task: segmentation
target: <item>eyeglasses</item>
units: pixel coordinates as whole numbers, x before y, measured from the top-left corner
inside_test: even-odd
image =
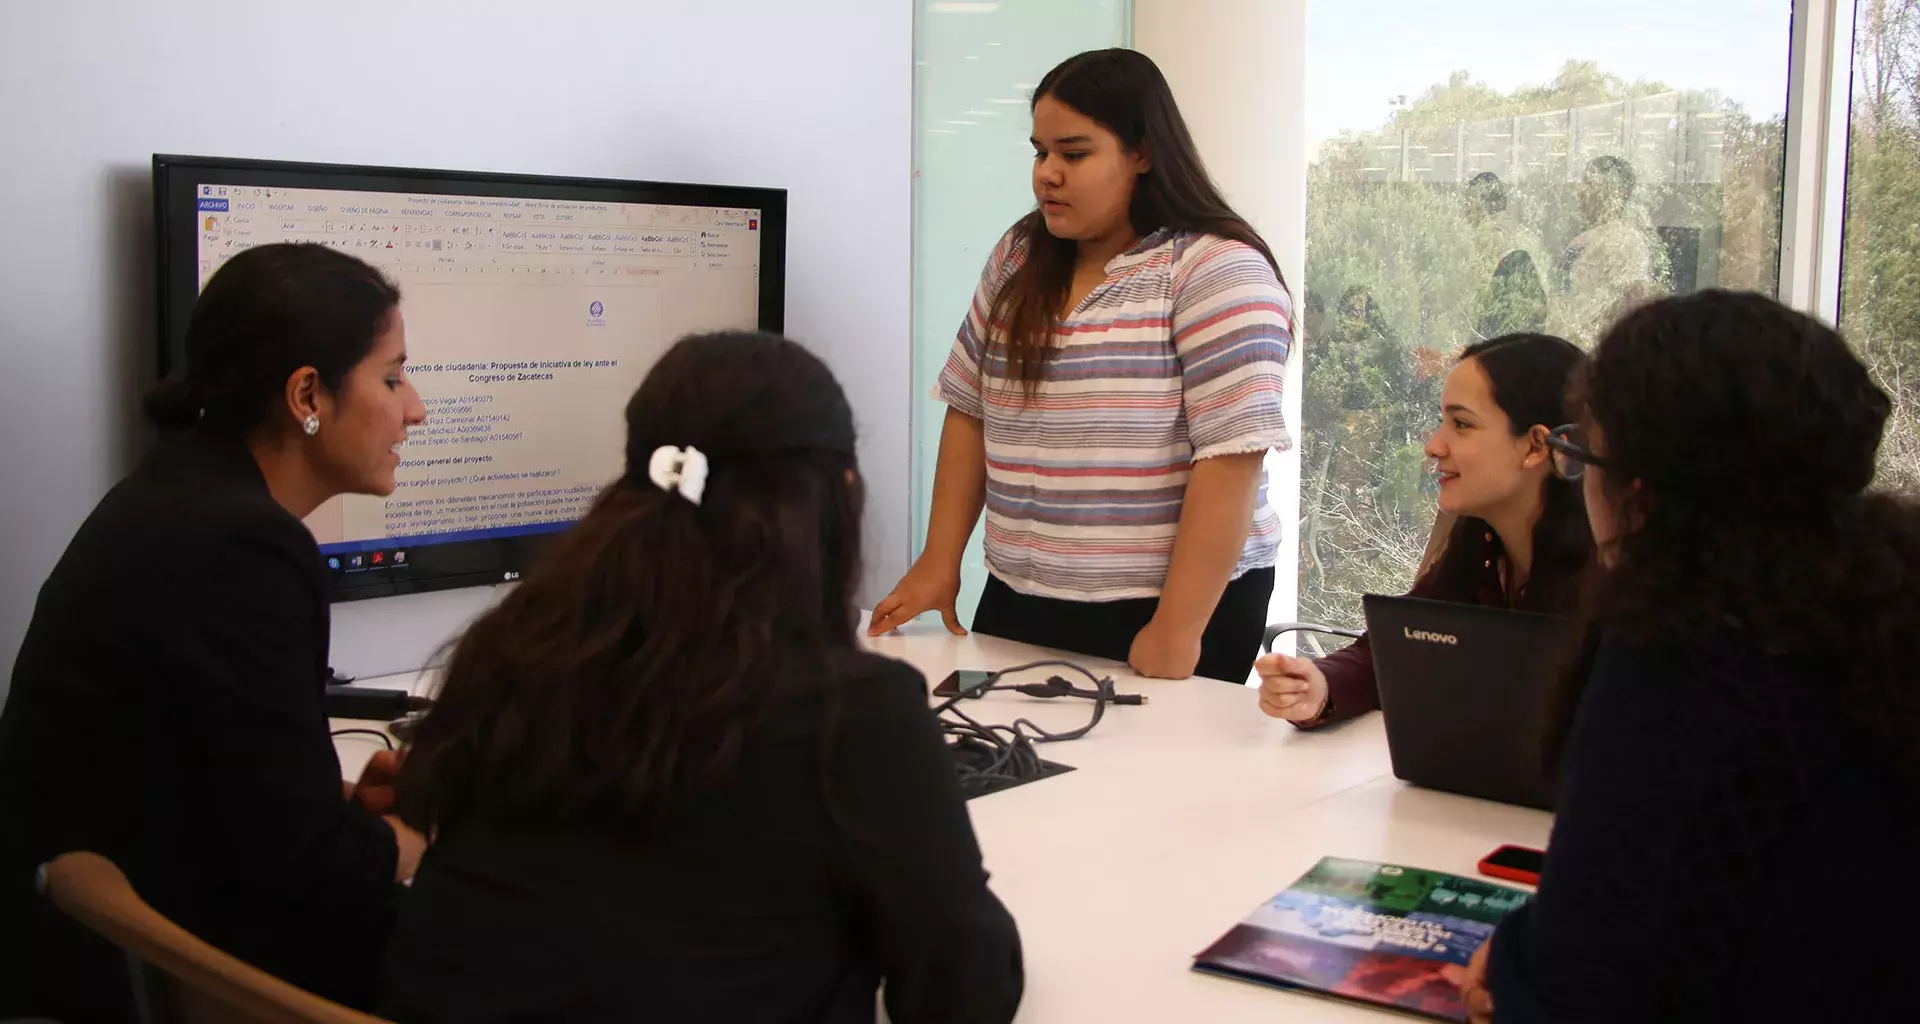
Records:
[[[1605,460],[1595,454],[1585,442],[1584,431],[1576,424],[1567,424],[1552,429],[1545,440],[1552,453],[1555,474],[1564,480],[1577,480],[1581,478],[1589,465],[1606,468]]]

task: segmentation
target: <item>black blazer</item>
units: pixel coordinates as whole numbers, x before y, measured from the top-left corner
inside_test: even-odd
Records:
[[[1913,820],[1915,797],[1863,745],[1836,705],[1822,664],[1764,654],[1759,640],[1731,630],[1684,648],[1602,641],[1573,725],[1550,847],[1536,898],[1504,920],[1491,942],[1489,977],[1500,1024],[1672,1021],[1752,1024],[1912,1020],[1910,935],[1905,898],[1913,866],[1920,863],[1920,828]]]
[[[567,829],[452,823],[442,828],[420,868],[389,945],[383,1015],[405,1022],[670,1021],[680,1024],[841,1024],[875,1020],[876,987],[884,980],[887,1014],[897,1024],[1010,1021],[1020,1001],[1023,979],[1019,940],[1012,920],[990,890],[953,767],[928,706],[925,680],[909,665],[851,652],[838,674],[781,703],[747,738],[733,779],[648,828],[575,825]]]
[[[368,1005],[398,852],[387,825],[345,802],[323,705],[329,623],[321,556],[308,529],[272,499],[256,463],[241,443],[193,435],[158,445],[88,516],[42,588],[13,672],[10,698],[0,718],[0,950],[0,1017],[46,1015],[71,1023],[130,1018],[124,956],[63,917],[32,890],[34,867],[62,852],[88,849],[113,859],[148,903],[197,935],[257,966],[332,998]]]

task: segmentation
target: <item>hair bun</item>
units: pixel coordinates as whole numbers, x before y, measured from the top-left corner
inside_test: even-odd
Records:
[[[150,387],[143,398],[143,408],[146,416],[154,424],[164,430],[182,431],[192,429],[199,420],[199,409],[188,384],[184,380],[164,379]]]

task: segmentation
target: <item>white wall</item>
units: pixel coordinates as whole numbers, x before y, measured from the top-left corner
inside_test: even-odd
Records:
[[[1302,302],[1305,277],[1307,144],[1305,122],[1306,0],[1134,0],[1133,47],[1153,59],[1167,78],[1207,167],[1231,204],[1268,242],[1297,303]],[[1313,339],[1298,336],[1288,366],[1285,412],[1297,446],[1293,452],[1268,455],[1270,496],[1284,527],[1269,622],[1293,621],[1297,618],[1300,490],[1301,394],[1305,348]]]
[[[148,163],[157,152],[781,186],[791,190],[787,332],[823,351],[853,396],[871,494],[867,591],[888,587],[906,567],[908,496],[910,182],[912,5],[898,0],[544,0],[538,3],[340,0],[324,5],[270,0],[63,0],[0,4],[0,270],[0,667],[9,671],[38,587],[86,513],[148,443],[136,406],[155,364]],[[472,594],[462,600],[402,599],[340,607],[346,634],[374,617],[404,625],[414,608],[443,626],[476,607]],[[153,572],[207,571],[154,554]],[[439,637],[413,636],[422,651]]]

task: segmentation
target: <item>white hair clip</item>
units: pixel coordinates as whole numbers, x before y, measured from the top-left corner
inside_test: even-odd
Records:
[[[666,491],[676,491],[695,505],[701,504],[709,469],[707,457],[696,448],[689,446],[684,449],[664,444],[653,451],[649,464],[649,477],[655,485]]]

